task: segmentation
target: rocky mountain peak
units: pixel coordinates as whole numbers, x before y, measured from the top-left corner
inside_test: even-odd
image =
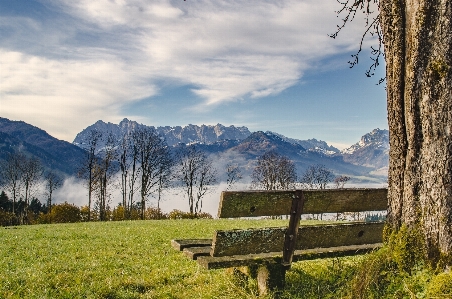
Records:
[[[366,134],[361,137],[360,141],[348,148],[343,150],[341,154],[352,154],[357,151],[367,147],[381,148],[383,150],[389,150],[389,130],[382,130],[378,128]]]
[[[214,125],[197,125],[189,124],[183,127],[179,126],[164,126],[158,127],[148,126],[151,128],[155,129],[157,133],[164,137],[170,146],[180,143],[188,144],[193,143],[213,144],[213,143],[224,140],[235,140],[239,141],[244,139],[252,133],[245,127],[239,127],[231,126],[227,127],[221,124]],[[73,144],[83,147],[89,132],[94,129],[106,134],[110,132],[114,134],[117,139],[121,139],[123,135],[145,125],[124,118],[118,125],[110,123],[106,123],[100,120],[85,129],[77,135],[73,142]]]
[[[372,167],[379,169],[380,168],[387,167],[389,163],[389,130],[382,130],[377,128],[361,137],[360,141],[356,143],[350,147],[346,149],[341,152],[344,158],[344,161],[357,165],[362,165]]]

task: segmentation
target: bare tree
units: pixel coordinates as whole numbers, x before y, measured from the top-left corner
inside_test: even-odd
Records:
[[[334,178],[333,173],[323,165],[318,164],[308,167],[301,177],[300,182],[303,188],[314,189],[325,189],[328,183],[332,182]]]
[[[229,163],[226,165],[227,181],[227,190],[228,190],[232,189],[235,184],[243,178],[241,171],[238,165],[239,164],[233,164]]]
[[[52,172],[48,172],[45,176],[46,188],[47,196],[47,202],[48,214],[51,215],[52,203],[52,195],[54,191],[60,187],[61,187],[62,183],[62,182],[61,178],[56,175],[56,174]],[[51,223],[51,219],[49,219],[50,221]]]
[[[135,140],[133,133],[129,133],[123,136],[121,144],[119,146],[119,164],[121,176],[121,182],[120,186],[122,198],[122,203],[124,212],[123,219],[130,219],[132,209],[135,203],[134,198],[135,193],[139,191],[139,184],[138,179],[141,172],[138,161],[139,153],[138,147],[134,140]]]
[[[252,188],[256,189],[273,190],[287,190],[295,188],[295,184],[297,179],[295,164],[286,157],[278,154],[274,151],[269,151],[258,158],[256,167],[254,169],[252,175]]]
[[[133,139],[138,151],[138,162],[141,170],[140,173],[141,219],[145,219],[146,201],[150,194],[155,191],[155,188],[159,185],[159,181],[165,169],[171,167],[171,163],[167,162],[171,160],[169,149],[165,141],[151,128],[146,127],[144,128],[139,128],[133,132]]]
[[[185,190],[185,193],[188,199],[190,213],[196,216],[202,209],[202,199],[208,192],[212,190],[213,185],[217,182],[217,171],[213,166],[212,162],[205,153],[201,151],[195,146],[189,146],[179,150],[176,156],[177,169],[176,172],[176,179],[181,183]]]
[[[336,188],[344,188],[344,186],[350,179],[350,177],[343,175],[339,176],[334,179],[334,182],[336,186]]]
[[[79,171],[79,177],[82,177],[86,182],[86,186],[88,190],[88,221],[91,221],[92,194],[94,190],[95,184],[95,171],[98,159],[97,154],[98,147],[102,137],[102,133],[96,130],[91,130],[88,134],[87,141],[88,143],[85,148],[87,152],[85,160],[83,165]]]
[[[22,183],[24,187],[24,198],[25,204],[24,217],[23,221],[28,223],[28,208],[33,194],[36,190],[36,186],[39,184],[41,176],[42,176],[43,170],[42,166],[40,162],[37,158],[32,157],[30,158],[25,158],[23,162],[21,163],[20,167],[22,170]]]
[[[16,210],[16,204],[18,199],[20,195],[20,191],[22,182],[22,176],[23,174],[21,166],[25,160],[25,156],[21,153],[11,153],[5,162],[2,162],[1,169],[2,184],[12,197],[12,213],[15,214]]]
[[[159,218],[161,217],[160,212],[161,214],[160,207],[161,197],[164,191],[172,187],[173,170],[174,160],[170,155],[166,155],[162,160],[162,163],[160,163],[159,168],[158,180],[157,187],[157,210],[159,214]]]
[[[99,218],[100,221],[106,221],[106,213],[109,195],[108,191],[107,189],[111,182],[110,183],[111,178],[116,171],[116,167],[114,167],[114,162],[117,158],[116,144],[116,140],[113,134],[109,133],[106,138],[105,146],[100,153],[103,159],[98,160],[98,164],[96,168],[97,172],[95,179],[95,183],[97,187],[98,198]]]

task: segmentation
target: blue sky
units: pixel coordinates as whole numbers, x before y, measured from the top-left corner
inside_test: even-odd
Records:
[[[375,77],[369,79],[363,74],[370,63],[368,52],[362,52],[358,66],[350,70],[347,62],[356,51],[364,28],[359,19],[350,24],[335,41],[327,36],[333,33],[340,19],[335,14],[339,4],[334,0],[282,1],[233,1],[183,0],[165,1],[135,0],[23,0],[17,1],[0,0],[0,116],[15,120],[21,120],[42,128],[55,137],[72,142],[76,134],[99,119],[119,124],[124,117],[153,126],[221,123],[225,125],[246,126],[252,131],[272,131],[297,139],[317,138],[342,148],[357,142],[361,136],[375,128],[387,129],[385,89],[383,85],[377,86],[378,79],[384,76],[384,64],[380,68]],[[366,50],[374,41],[369,39],[364,42]]]

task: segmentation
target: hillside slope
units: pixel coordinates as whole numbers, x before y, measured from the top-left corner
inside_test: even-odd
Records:
[[[6,159],[7,155],[19,150],[28,155],[33,156],[39,159],[45,167],[67,175],[75,175],[82,163],[85,157],[85,151],[82,149],[68,142],[56,139],[43,130],[22,121],[14,121],[4,118],[0,118],[0,159]]]

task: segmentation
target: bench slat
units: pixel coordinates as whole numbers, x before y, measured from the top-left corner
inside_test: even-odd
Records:
[[[210,247],[212,244],[212,239],[174,239],[176,240],[171,240],[171,244],[173,248],[179,251],[181,251],[185,249],[185,248],[196,247]]]
[[[195,247],[185,248],[183,251],[184,255],[193,260],[196,260],[198,257],[203,256],[210,256],[210,254],[211,248],[209,247],[203,246],[205,247]]]
[[[333,189],[311,190],[303,190],[305,201],[302,214],[336,213],[341,212],[380,211],[387,209],[387,188],[381,188],[379,189]],[[262,216],[289,215],[290,208],[294,191],[224,191],[221,195],[218,216],[220,218],[251,217]]]
[[[257,265],[265,263],[281,263],[282,259],[282,252],[272,252],[268,253],[228,256],[220,257],[200,256],[196,259],[200,265],[206,269],[215,269],[246,266]],[[368,244],[348,246],[341,246],[329,248],[320,248],[301,250],[296,250],[294,253],[293,262],[305,260],[311,260],[321,258],[326,258],[348,256],[358,255],[370,252],[383,246],[381,242],[374,244]]]
[[[378,243],[382,242],[382,235],[384,223],[348,223],[337,225],[318,225],[300,226],[299,228],[297,241],[295,249],[298,250],[355,245]],[[222,230],[215,232],[212,244],[211,256],[215,257],[237,255],[255,254],[282,251],[284,240],[284,234],[287,228],[283,227],[275,228],[246,229],[222,231]]]

